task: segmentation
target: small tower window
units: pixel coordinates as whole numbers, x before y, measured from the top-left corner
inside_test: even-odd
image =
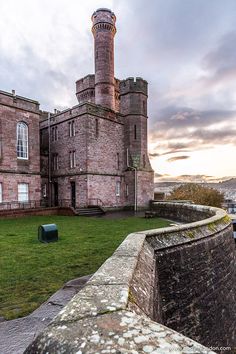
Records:
[[[95,119],[95,133],[96,139],[98,137],[99,133],[99,128],[98,119]]]
[[[134,140],[138,139],[137,138],[137,127],[138,126],[134,125]]]
[[[117,154],[117,167],[118,171],[120,167],[120,156],[118,152]]]
[[[143,101],[143,114],[146,115],[146,103],[147,102]]]
[[[143,166],[145,169],[146,165],[146,157],[144,153],[143,155]]]

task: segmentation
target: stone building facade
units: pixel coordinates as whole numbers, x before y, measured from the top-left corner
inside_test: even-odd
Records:
[[[27,165],[27,176],[34,186],[34,173],[38,172],[37,187],[30,195],[30,199],[35,198],[43,199],[50,205],[71,205],[77,208],[92,205],[99,205],[109,208],[135,207],[135,209],[147,207],[149,202],[153,197],[153,181],[154,175],[149,160],[147,149],[147,99],[148,95],[147,82],[141,78],[129,78],[125,80],[119,80],[114,77],[114,38],[116,31],[115,23],[117,18],[109,9],[98,9],[92,16],[94,43],[95,74],[88,75],[76,82],[76,94],[79,104],[62,112],[57,111],[53,114],[41,112],[39,129],[39,113],[38,104],[26,99],[23,101],[36,106],[28,107],[29,111],[24,113],[28,118],[24,119],[15,115],[16,122],[20,119],[29,125],[29,133],[32,129],[33,135],[29,134],[29,139],[33,139],[33,146],[29,145],[29,154],[30,158],[27,164],[17,159],[16,163],[21,169]],[[38,139],[40,130],[41,180],[41,196],[34,191],[39,191],[39,162]],[[32,110],[35,114],[35,126],[31,128],[33,116]],[[14,101],[14,97],[9,94],[5,96]],[[31,156],[35,156],[34,162]]]
[[[13,92],[12,94],[0,91],[0,203],[24,203],[30,200],[34,202],[39,201],[41,197],[40,155],[39,142],[39,128],[40,116],[39,103],[35,101],[18,96]]]

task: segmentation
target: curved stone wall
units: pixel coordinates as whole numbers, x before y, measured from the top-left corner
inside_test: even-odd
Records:
[[[202,345],[213,347],[220,351],[219,347],[231,347],[232,351],[235,344],[235,249],[230,220],[224,211],[220,209],[177,203],[156,203],[153,207],[158,215],[190,222],[187,224],[130,234],[107,261],[103,264],[86,285],[56,317],[44,332],[40,334],[24,353],[75,353],[79,354],[88,353],[162,353],[214,353]],[[196,214],[201,220],[196,222]]]

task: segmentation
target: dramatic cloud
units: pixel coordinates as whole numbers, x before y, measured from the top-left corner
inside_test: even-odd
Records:
[[[222,0],[161,0],[146,2],[146,0],[88,0],[84,3],[74,0],[70,0],[69,5],[67,0],[14,0],[8,1],[0,0],[1,15],[0,28],[1,35],[0,40],[0,89],[8,91],[15,89],[17,94],[39,100],[42,109],[66,108],[76,104],[75,89],[75,80],[94,71],[93,56],[93,40],[90,17],[94,10],[99,7],[109,7],[117,14],[117,34],[115,38],[115,74],[119,79],[131,76],[141,76],[149,82],[149,104],[148,109],[150,133],[150,149],[153,167],[157,169],[163,168],[160,174],[171,173],[166,165],[160,167],[160,162],[180,156],[192,156],[197,151],[203,151],[199,174],[209,173],[203,168],[209,164],[205,159],[205,151],[220,146],[235,147],[236,115],[236,33],[235,29],[236,17],[236,0],[227,0],[227,7]],[[187,157],[185,161],[189,174],[196,161]],[[232,173],[231,159],[225,159],[224,164],[228,174]],[[217,164],[212,163],[214,173],[218,173],[213,167]]]
[[[190,158],[190,156],[184,155],[182,156],[176,156],[168,159],[167,161],[170,162],[174,162],[180,160],[184,160]]]
[[[236,31],[225,34],[221,39],[217,47],[206,55],[203,59],[203,65],[204,69],[208,72],[208,76],[204,77],[205,82],[212,85],[219,84],[223,82],[224,84],[230,81],[236,81],[236,49],[235,45],[236,39]]]

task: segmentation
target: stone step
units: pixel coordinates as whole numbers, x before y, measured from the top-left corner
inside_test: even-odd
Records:
[[[104,212],[101,208],[97,207],[89,207],[87,208],[77,208],[76,211],[77,215],[82,216],[92,216],[103,215],[104,213]]]

